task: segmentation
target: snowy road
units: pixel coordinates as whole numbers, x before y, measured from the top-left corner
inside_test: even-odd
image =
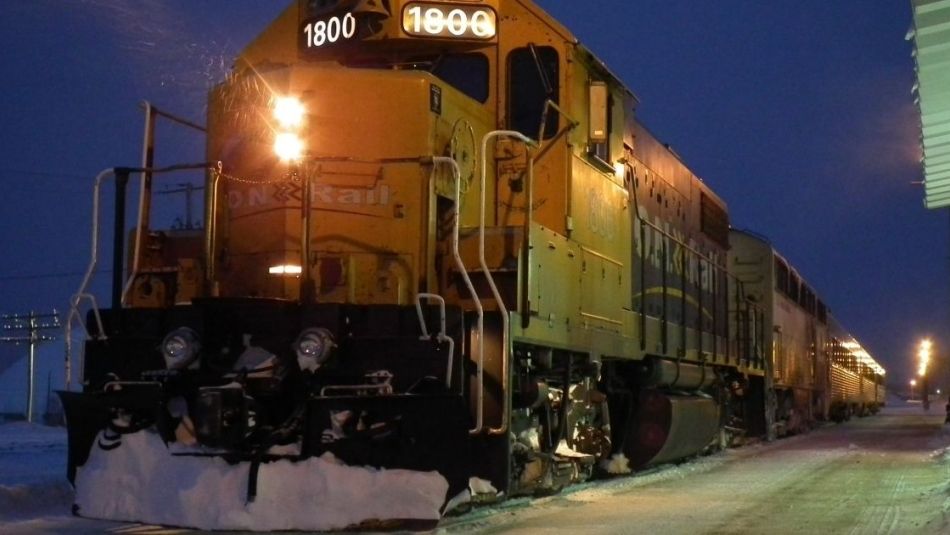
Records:
[[[732,450],[677,466],[668,466],[632,477],[578,487],[554,497],[536,500],[520,499],[443,521],[438,531],[447,534],[488,533],[730,533],[950,533],[950,426],[943,427],[943,415],[936,410],[925,415],[919,405],[890,407],[877,416],[834,425],[776,443]],[[68,516],[70,497],[61,477],[63,451],[55,435],[39,436],[9,433],[5,440],[3,429],[0,425],[0,533],[176,533],[156,527],[92,521]]]
[[[769,444],[730,451],[643,476],[590,487],[533,503],[531,507],[521,504],[472,513],[468,516],[443,522],[443,530],[449,533],[625,533],[701,534],[778,533],[950,533],[950,455],[950,426],[944,429],[942,413],[924,414],[919,404],[888,409],[878,415],[816,430],[809,434]]]

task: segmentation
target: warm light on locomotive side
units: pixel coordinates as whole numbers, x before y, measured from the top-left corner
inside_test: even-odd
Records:
[[[279,157],[281,161],[288,162],[294,162],[300,160],[303,154],[303,142],[295,133],[285,132],[277,135],[275,139],[274,148],[275,154]]]
[[[304,149],[304,142],[297,133],[303,125],[306,114],[306,109],[300,100],[294,97],[276,97],[273,103],[273,116],[282,130],[276,133],[274,144],[274,152],[283,162],[295,162],[302,157]]]
[[[291,97],[279,97],[275,99],[274,110],[274,117],[283,128],[292,129],[298,128],[302,125],[306,110],[298,98]]]

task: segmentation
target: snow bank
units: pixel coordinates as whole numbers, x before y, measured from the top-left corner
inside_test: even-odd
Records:
[[[23,450],[33,450],[39,448],[65,448],[66,442],[66,429],[62,427],[51,427],[34,423],[20,422],[11,422],[0,425],[0,452]]]
[[[73,490],[64,477],[62,481],[52,481],[35,484],[11,485],[13,486],[0,485],[0,521],[30,517],[35,515],[56,512],[64,515],[68,510],[73,497]]]
[[[405,470],[380,470],[342,465],[330,454],[300,462],[280,461],[260,465],[257,498],[253,503],[246,503],[249,463],[230,465],[220,458],[172,456],[157,434],[144,431],[123,437],[121,446],[108,452],[94,444],[89,460],[77,473],[75,502],[82,517],[141,522],[213,530],[327,530],[340,529],[373,520],[438,520],[448,489],[448,482],[437,472],[417,472]]]
[[[0,425],[0,521],[22,518],[50,511],[68,512],[73,496],[72,488],[66,480],[66,433],[64,428],[50,427],[22,422],[17,422]]]

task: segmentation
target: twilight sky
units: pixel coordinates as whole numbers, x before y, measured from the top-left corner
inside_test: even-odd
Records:
[[[838,318],[889,371],[892,385],[904,385],[918,338],[933,335],[938,353],[950,361],[948,231],[950,215],[923,209],[918,140],[918,120],[911,93],[914,78],[910,44],[903,39],[911,23],[910,1],[822,0],[589,0],[538,0],[610,66],[641,99],[640,118],[728,202],[734,226],[766,234],[820,294]],[[4,191],[0,201],[0,314],[65,307],[88,263],[92,178],[104,167],[138,164],[142,131],[141,99],[203,123],[205,91],[224,75],[234,54],[290,2],[253,0],[195,2],[188,0],[7,0],[0,3],[0,181]],[[160,131],[159,164],[203,160],[201,139]],[[0,347],[0,371],[12,355],[13,348]],[[106,301],[105,274],[97,286]]]

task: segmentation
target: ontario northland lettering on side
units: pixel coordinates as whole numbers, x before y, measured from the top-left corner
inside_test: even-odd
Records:
[[[311,190],[311,203],[325,205],[354,206],[388,206],[391,200],[391,188],[387,185],[381,185],[374,188],[345,188],[336,186],[315,184]],[[299,203],[302,198],[302,189],[299,185],[282,183],[256,186],[244,189],[235,189],[228,192],[228,202],[231,210],[239,210],[243,208],[255,208],[282,205],[295,202]]]

